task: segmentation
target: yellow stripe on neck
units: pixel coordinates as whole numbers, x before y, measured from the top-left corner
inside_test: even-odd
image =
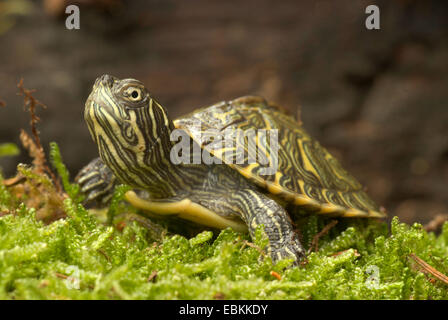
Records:
[[[238,232],[247,232],[248,230],[246,225],[244,222],[235,220],[227,219],[208,209],[199,204],[193,202],[189,199],[185,199],[175,202],[158,202],[145,200],[141,198],[133,191],[128,191],[125,195],[126,200],[131,204],[137,208],[161,216],[176,215],[181,218],[187,220],[203,225],[219,229],[223,229],[230,227]]]

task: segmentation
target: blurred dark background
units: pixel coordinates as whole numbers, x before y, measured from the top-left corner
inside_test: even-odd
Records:
[[[124,1],[2,0],[0,4],[0,99],[7,105],[0,109],[0,142],[19,142],[19,128],[29,129],[29,115],[23,111],[23,99],[17,95],[17,83],[23,76],[25,87],[36,89],[35,97],[47,105],[47,109],[37,111],[42,120],[39,126],[44,146],[53,140],[59,144],[66,164],[73,175],[98,153],[82,117],[84,103],[96,77],[105,73],[120,77],[132,77],[143,81],[159,102],[167,107],[173,118],[199,107],[249,94],[258,94],[276,102],[296,114],[299,107],[305,128],[336,156],[367,187],[372,198],[387,208],[390,215],[398,215],[404,221],[426,223],[436,215],[448,213],[448,102],[448,1],[389,0],[381,1],[344,0],[284,1],[264,0],[237,1],[181,0]],[[81,30],[66,30],[65,25],[65,7],[71,3],[79,5],[81,12]],[[365,25],[365,8],[372,3],[378,5],[381,11],[381,30],[366,30]],[[30,162],[24,150],[20,156],[0,159],[0,166],[6,176],[14,175],[17,162]]]

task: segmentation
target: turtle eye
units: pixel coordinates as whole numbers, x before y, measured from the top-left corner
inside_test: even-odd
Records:
[[[125,90],[125,95],[130,101],[134,102],[138,102],[141,101],[144,97],[141,89],[136,87],[130,87]]]

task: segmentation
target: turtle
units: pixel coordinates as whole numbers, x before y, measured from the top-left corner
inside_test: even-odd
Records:
[[[150,215],[163,216],[174,216],[207,227],[222,229],[229,227],[239,232],[248,232],[253,239],[258,227],[262,227],[268,242],[266,250],[274,262],[287,258],[299,263],[306,255],[294,226],[292,216],[297,214],[341,217],[384,218],[387,214],[367,194],[362,185],[341,166],[340,162],[306,132],[301,122],[290,115],[282,108],[258,96],[246,96],[205,107],[173,120],[168,115],[167,109],[155,100],[142,82],[132,78],[120,79],[106,74],[97,78],[85,105],[84,117],[91,135],[98,148],[99,157],[94,159],[81,170],[75,179],[88,201],[108,202],[116,184],[127,184],[133,188],[125,194],[125,199],[132,205]]]

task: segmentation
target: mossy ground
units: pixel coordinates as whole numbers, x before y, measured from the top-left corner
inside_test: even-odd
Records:
[[[220,232],[204,231],[191,238],[159,231],[164,228],[149,222],[155,229],[127,218],[128,207],[119,200],[126,188],[119,188],[108,212],[108,220],[89,213],[80,203],[82,199],[76,186],[69,183],[69,177],[61,160],[57,146],[53,143],[51,150],[52,162],[62,180],[67,195],[58,199],[56,188],[47,177],[34,173],[31,167],[19,166],[19,171],[26,180],[27,186],[7,187],[0,181],[0,299],[309,299],[448,299],[448,286],[430,275],[420,272],[410,254],[416,255],[444,274],[448,271],[448,222],[443,226],[441,234],[427,233],[418,223],[410,226],[393,219],[391,225],[374,221],[341,219],[337,226],[319,239],[319,250],[308,255],[307,261],[298,267],[288,267],[292,261],[285,260],[275,265],[259,250],[267,244],[260,229],[256,240],[228,229]],[[309,247],[313,238],[330,220],[313,216],[304,221],[301,226],[303,243]],[[62,218],[51,219],[55,211],[62,212]],[[41,195],[41,199],[30,199]]]

